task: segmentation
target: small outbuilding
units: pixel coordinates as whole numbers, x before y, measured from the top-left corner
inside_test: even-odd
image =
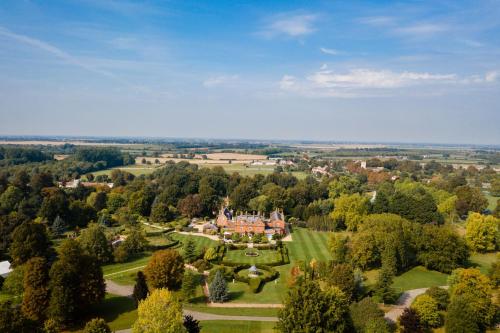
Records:
[[[11,265],[9,261],[1,261],[0,264],[0,276],[4,278],[6,278],[12,271]]]

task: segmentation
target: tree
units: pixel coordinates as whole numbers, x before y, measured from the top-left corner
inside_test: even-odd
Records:
[[[199,284],[199,280],[197,274],[196,274],[190,270],[187,270],[184,274],[183,280],[182,283],[182,291],[184,298],[188,301],[195,295],[196,289]]]
[[[487,200],[481,191],[477,188],[473,188],[467,185],[463,185],[465,186],[460,186],[455,189],[455,193],[457,196],[456,206],[457,212],[460,216],[464,216],[468,214],[469,211],[476,212],[481,212],[487,208],[488,204]]]
[[[103,231],[103,227],[95,223],[91,223],[87,228],[82,231],[80,236],[78,239],[81,246],[84,252],[96,258],[97,262],[101,264],[108,263],[112,261],[112,248]]]
[[[86,323],[86,324],[84,328],[83,333],[110,333],[112,332],[110,328],[104,320],[100,318],[95,318]]]
[[[203,259],[206,261],[211,261],[216,259],[217,257],[217,253],[215,249],[216,248],[210,247],[205,251]],[[235,233],[233,233],[233,235],[238,235]],[[233,237],[232,238],[234,241]]]
[[[355,298],[356,286],[356,282],[354,276],[354,272],[352,268],[349,264],[335,264],[328,275],[327,280],[331,285],[337,287],[347,296],[348,300],[352,300]]]
[[[346,226],[347,230],[356,231],[363,218],[368,212],[368,199],[361,195],[357,193],[351,195],[343,194],[334,200],[334,209],[331,215],[332,219],[338,223],[338,225],[342,225]]]
[[[141,301],[147,298],[149,291],[144,273],[140,270],[137,274],[135,281],[136,281],[133,291],[133,297],[135,302],[136,308],[140,302]]]
[[[170,209],[169,205],[160,201],[155,201],[152,206],[150,218],[152,222],[166,222],[170,221],[174,218],[174,214],[173,213]]]
[[[28,319],[24,316],[19,306],[13,306],[10,301],[5,301],[0,303],[0,332],[13,333],[28,333],[37,332],[37,325]]]
[[[2,210],[8,212],[15,210],[17,208],[23,197],[23,191],[16,187],[11,185],[0,195],[0,210]]]
[[[45,258],[35,257],[29,260],[24,266],[24,282],[23,280],[24,289],[22,305],[22,310],[25,316],[33,321],[42,322],[45,317],[45,311],[48,305],[49,296],[48,281],[49,283],[48,269],[48,265]]]
[[[175,250],[167,249],[154,252],[149,262],[144,271],[148,284],[151,289],[164,288],[171,290],[178,290],[181,286],[184,270],[184,261],[181,255]]]
[[[58,215],[55,219],[51,227],[51,230],[54,236],[59,237],[64,234],[64,233],[67,229],[67,226],[64,220]]]
[[[200,333],[201,329],[201,327],[199,321],[194,319],[191,315],[186,315],[185,317],[184,315],[184,320],[183,324],[187,332],[188,333]]]
[[[196,260],[198,256],[196,252],[196,245],[192,237],[188,237],[187,241],[184,243],[183,250],[183,258],[184,258],[186,262],[191,263]]]
[[[466,233],[465,238],[469,247],[474,251],[483,252],[495,250],[499,241],[499,231],[500,219],[490,215],[486,216],[479,213],[470,213],[466,221]]]
[[[23,294],[24,290],[24,282],[25,268],[23,264],[22,266],[18,266],[14,268],[12,272],[6,277],[2,287],[2,291],[10,295],[15,296],[19,296]]]
[[[469,251],[463,238],[458,235],[455,230],[447,226],[424,225],[420,233],[415,234],[414,241],[417,247],[417,261],[429,269],[437,270],[444,273],[449,273],[454,269],[465,265],[469,257]]]
[[[199,196],[200,195],[194,194],[196,195],[189,195],[179,201],[178,205],[178,209],[181,214],[190,218],[197,216],[202,212],[203,208],[201,200]]]
[[[411,307],[418,315],[420,319],[421,324],[426,327],[435,328],[441,326],[441,318],[438,309],[438,304],[436,300],[428,295],[424,294],[419,296],[418,296],[412,304]]]
[[[209,286],[209,298],[211,302],[222,303],[228,300],[229,298],[228,288],[227,283],[223,275],[219,269],[215,275],[214,279],[212,281]]]
[[[12,263],[13,266],[21,265],[28,261],[30,258],[37,257],[46,257],[48,256],[51,244],[47,236],[43,225],[30,222],[25,222],[15,229],[12,235],[12,242],[10,248],[10,254],[13,260]]]
[[[268,197],[265,195],[260,195],[256,197],[251,199],[248,203],[249,209],[256,212],[267,213],[269,212],[273,209],[272,204]]]
[[[483,331],[478,323],[475,312],[471,303],[472,299],[468,296],[460,295],[453,298],[450,304],[446,315],[445,326],[445,331],[448,333],[478,333]]]
[[[299,332],[352,332],[352,326],[349,314],[349,310],[347,297],[338,288],[334,287],[322,290],[317,282],[311,281],[307,281],[290,290],[284,302],[284,307],[279,311],[278,316],[277,330],[284,333]]]
[[[231,207],[237,210],[243,211],[249,208],[248,204],[252,198],[256,197],[258,194],[256,189],[251,182],[242,182],[234,188],[230,195],[230,203]]]
[[[403,312],[399,318],[399,322],[401,329],[401,333],[423,333],[423,328],[420,322],[420,319],[417,313],[414,309],[409,308],[405,308]]]
[[[353,194],[361,192],[361,183],[358,178],[351,176],[342,176],[338,179],[333,181],[329,184],[329,196],[332,198],[336,198],[344,194]]]
[[[100,192],[92,192],[87,198],[87,204],[93,208],[98,212],[106,208],[107,196],[106,192],[102,191],[98,191]]]
[[[178,333],[187,332],[183,324],[182,307],[180,303],[169,290],[163,289],[156,289],[144,300],[139,303],[138,312],[138,317],[132,328],[134,333]]]
[[[462,297],[466,298],[469,304],[472,315],[479,328],[483,330],[491,324],[495,313],[495,307],[492,303],[492,290],[491,281],[477,269],[466,269],[461,268],[454,270],[448,280],[451,303],[450,301],[449,311],[451,311],[452,305],[455,301],[457,297]]]
[[[122,244],[126,250],[129,255],[137,254],[142,252],[147,248],[148,242],[142,229],[137,227],[132,227],[124,242]]]
[[[439,310],[444,310],[448,307],[449,301],[449,295],[448,291],[442,288],[434,286],[435,287],[430,287],[425,293],[425,294],[430,296],[431,297],[437,302]]]
[[[333,233],[330,235],[329,242],[329,248],[332,255],[332,258],[333,262],[338,263],[344,263],[346,260],[347,250],[347,246],[348,238],[338,234]]]
[[[380,270],[377,282],[375,288],[374,296],[382,302],[386,302],[390,303],[390,302],[394,301],[395,295],[394,291],[391,286],[393,282],[393,276],[394,278],[393,272],[390,268],[386,267],[382,267],[382,269]]]
[[[379,308],[377,304],[371,298],[367,297],[356,303],[352,303],[350,307],[350,312],[355,332],[371,332],[376,333],[389,332],[389,328],[387,323],[384,318],[384,311]],[[373,323],[377,323],[377,327],[379,327],[382,329],[374,330],[370,330],[370,328]]]
[[[51,294],[48,310],[49,317],[62,324],[72,323],[81,316],[85,314],[104,299],[105,291],[105,285],[102,270],[95,258],[85,254],[77,241],[72,239],[69,239],[62,242],[58,250],[59,259],[53,264],[49,272],[50,280],[49,286]]]

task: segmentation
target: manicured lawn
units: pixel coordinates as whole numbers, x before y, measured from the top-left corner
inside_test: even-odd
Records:
[[[256,257],[245,256],[245,254],[249,249],[244,249],[242,250],[233,250],[227,251],[224,257],[224,261],[241,263],[256,264],[264,264],[279,261],[279,256],[277,251],[273,250],[261,250],[253,249],[252,252],[256,252],[260,255]]]
[[[151,252],[147,252],[142,255],[128,262],[124,263],[118,263],[106,265],[102,267],[103,269],[104,278],[111,280],[119,284],[126,285],[131,285],[135,283],[135,279],[137,272],[145,267],[149,261],[151,257]]]
[[[496,207],[498,198],[499,200],[500,198],[500,197],[495,197],[488,193],[484,193],[488,201],[488,210],[489,208],[492,212]]]
[[[490,269],[492,264],[496,261],[497,256],[497,252],[492,252],[494,253],[486,253],[482,254],[480,253],[476,253],[471,255],[470,260],[471,264],[477,268],[484,274],[488,274],[489,269]]]
[[[202,328],[201,333],[234,333],[236,332],[241,333],[273,333],[276,324],[272,322],[243,321],[202,321],[201,324]]]
[[[303,260],[307,262],[314,258],[319,261],[327,261],[332,259],[328,246],[328,241],[330,233],[313,231],[308,229],[300,228],[294,228],[292,235],[293,241],[284,243],[288,246],[291,262],[298,260]]]
[[[413,289],[430,287],[435,286],[442,286],[447,285],[447,279],[449,275],[435,271],[431,271],[421,266],[418,266],[394,278],[394,282],[392,286],[396,292],[400,292]]]
[[[187,235],[178,233],[171,233],[170,236],[173,240],[180,240],[181,244],[179,246],[179,251],[182,255],[182,249],[183,243],[184,245],[188,238],[192,239],[196,245],[197,250],[200,251],[204,248],[214,247],[218,245],[218,242],[209,238],[202,236],[196,236],[195,234],[191,235]]]
[[[272,317],[276,317],[278,313],[279,308],[221,308],[209,307],[205,305],[197,305],[185,304],[183,308],[189,310],[207,313],[222,315],[247,316],[257,316]]]
[[[114,295],[110,294],[106,294],[104,302],[96,308],[96,316],[103,318],[108,324],[113,331],[118,330],[130,328],[137,318],[137,311],[135,308],[133,300],[131,298]]]

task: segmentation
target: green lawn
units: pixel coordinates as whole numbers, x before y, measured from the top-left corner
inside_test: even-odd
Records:
[[[236,332],[241,333],[273,333],[274,331],[275,323],[271,322],[245,321],[202,321],[201,324],[202,328],[201,333],[232,333]]]
[[[470,260],[471,264],[477,268],[484,274],[488,274],[489,269],[490,269],[492,264],[496,261],[497,255],[498,252],[494,252],[492,253],[486,253],[482,254],[480,253],[476,253],[471,255]]]
[[[180,240],[181,244],[179,250],[181,254],[182,252],[182,248],[183,244],[187,241],[188,237],[192,239],[196,245],[198,251],[201,251],[203,248],[214,247],[218,245],[218,242],[204,236],[188,235],[176,233],[171,233],[170,235],[173,240]]]
[[[285,242],[288,248],[291,261],[302,260],[309,262],[313,258],[319,261],[327,261],[332,259],[328,246],[328,241],[330,233],[326,232],[318,232],[302,228],[294,228],[292,235],[293,242]]]
[[[254,264],[264,264],[279,261],[279,256],[277,251],[273,250],[260,250],[254,249],[252,250],[260,255],[256,257],[245,256],[245,254],[249,249],[244,249],[242,250],[233,250],[227,251],[224,257],[224,261],[231,262],[243,263]]]
[[[133,300],[128,297],[124,297],[110,294],[106,294],[104,302],[96,307],[96,316],[104,319],[113,331],[130,328],[137,318],[137,311],[135,308]]]
[[[431,271],[421,266],[417,266],[401,275],[394,278],[394,282],[392,286],[397,292],[402,292],[406,290],[436,286],[442,286],[447,285],[447,279],[449,275],[435,271]]]
[[[221,315],[248,316],[256,316],[273,317],[277,316],[279,308],[225,308],[209,307],[205,305],[199,305],[185,304],[183,308],[189,310],[201,312]]]
[[[498,202],[496,201],[500,199],[500,197],[495,197],[488,193],[484,193],[486,198],[487,198],[488,202],[488,210],[489,208],[492,212],[496,207],[497,203]]]
[[[135,166],[130,166],[113,168],[102,170],[95,172],[91,173],[95,176],[102,175],[106,175],[110,176],[112,171],[115,169],[119,169],[130,173],[134,175],[134,176],[147,175],[152,173],[158,169],[159,168],[161,168],[161,166],[156,166],[154,165],[150,166],[142,165],[139,165]]]
[[[145,267],[149,261],[151,257],[151,252],[147,252],[142,255],[128,262],[124,263],[118,263],[106,265],[102,267],[103,269],[104,278],[111,280],[119,284],[126,285],[131,285],[135,283],[135,279],[137,272]]]

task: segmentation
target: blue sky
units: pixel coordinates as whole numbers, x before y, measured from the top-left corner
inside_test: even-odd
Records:
[[[168,1],[84,0],[52,1],[3,0],[0,5],[0,134],[144,136],[361,141],[466,143],[500,144],[500,1],[269,1]]]

